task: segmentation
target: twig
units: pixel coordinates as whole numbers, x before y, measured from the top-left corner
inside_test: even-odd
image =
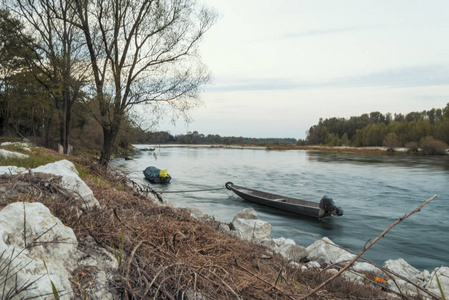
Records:
[[[156,282],[157,277],[164,271],[167,269],[171,268],[173,266],[177,264],[173,264],[168,266],[167,266],[160,269],[148,286],[147,286],[142,298],[144,298],[148,293],[153,285],[155,285],[158,289],[159,290],[161,286],[161,285]],[[172,300],[175,300],[175,298],[169,294],[168,293],[164,288],[163,291],[168,298]]]
[[[233,295],[237,297],[235,298],[240,300],[242,299],[232,288],[229,284],[228,284],[219,276],[212,270],[211,274],[212,273],[217,278],[231,291]]]
[[[125,278],[124,278],[129,289],[132,290],[132,288],[129,282],[129,272],[131,264],[131,263],[138,248],[142,245],[143,241],[139,241],[139,242],[133,249],[128,260],[125,273]]]
[[[394,283],[399,291],[400,289],[395,279],[392,275],[400,279],[405,281],[425,293],[437,299],[438,299],[438,296],[421,286],[420,286],[409,279],[393,271],[384,268],[365,258],[361,256],[360,258],[364,261],[372,265],[380,270],[388,276]],[[286,228],[295,232],[300,235],[306,235],[314,238],[318,240],[322,238],[312,234]],[[326,243],[333,246],[344,250],[353,254],[357,254],[350,250],[333,243],[324,240],[320,240]],[[404,296],[403,295],[391,289],[381,285],[373,281],[373,283],[386,289],[390,292],[392,292],[400,296]],[[366,276],[365,279],[369,279]],[[341,267],[340,265],[337,267]],[[337,264],[332,264],[335,265]]]
[[[236,260],[235,264],[237,267],[243,270],[252,276],[263,282],[268,285],[274,288],[290,298],[293,299],[293,298],[284,291],[276,286],[277,285],[274,285],[261,278],[244,267],[239,265]]]
[[[385,230],[369,244],[362,249],[362,251],[353,258],[350,262],[334,275],[307,294],[299,299],[305,299],[314,294],[333,280],[339,276],[345,271],[359,258],[371,247],[379,240],[388,232],[392,229],[398,224],[409,217],[415,213],[420,211],[424,206],[433,200],[438,196],[434,194],[434,196],[430,198],[423,203],[417,208],[408,214],[404,215],[404,217],[400,218]]]
[[[26,213],[25,202],[23,202],[24,218],[24,248],[28,247],[27,246],[26,235]]]

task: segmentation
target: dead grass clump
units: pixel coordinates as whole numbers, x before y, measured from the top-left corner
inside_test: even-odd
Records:
[[[338,277],[325,286],[324,291],[332,295],[332,299],[386,299],[385,293],[382,289],[382,287],[371,284],[367,277],[364,284],[356,284],[347,280],[342,277]],[[324,270],[316,269],[312,269],[305,272],[301,272],[295,269],[293,272],[300,276],[304,285],[314,287],[330,278],[333,275],[325,269]],[[294,273],[290,276],[296,276]]]

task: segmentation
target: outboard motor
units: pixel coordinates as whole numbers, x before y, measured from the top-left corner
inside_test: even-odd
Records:
[[[336,206],[332,198],[330,198],[325,195],[321,200],[320,203],[319,207],[327,212],[331,212],[330,213],[338,216],[342,216],[343,215],[343,211],[340,207],[336,207]]]

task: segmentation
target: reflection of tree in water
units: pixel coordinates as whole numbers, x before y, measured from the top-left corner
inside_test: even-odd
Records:
[[[444,170],[449,170],[449,155],[440,155],[436,156],[415,154],[395,153],[374,153],[358,152],[336,151],[307,151],[307,159],[310,161],[336,163],[349,163],[366,165],[367,164],[387,164],[406,167],[441,168]]]

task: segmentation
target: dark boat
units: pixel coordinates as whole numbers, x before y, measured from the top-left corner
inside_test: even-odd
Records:
[[[225,185],[227,189],[232,191],[243,199],[263,205],[287,211],[298,214],[319,218],[335,215],[339,216],[343,215],[343,211],[340,207],[336,207],[334,201],[330,198],[326,196],[323,197],[320,202],[316,202],[304,200],[278,195],[257,190],[236,185],[231,182],[227,182]]]
[[[168,183],[172,180],[171,176],[167,173],[167,170],[161,170],[153,166],[148,166],[143,172],[146,179],[153,183]]]

